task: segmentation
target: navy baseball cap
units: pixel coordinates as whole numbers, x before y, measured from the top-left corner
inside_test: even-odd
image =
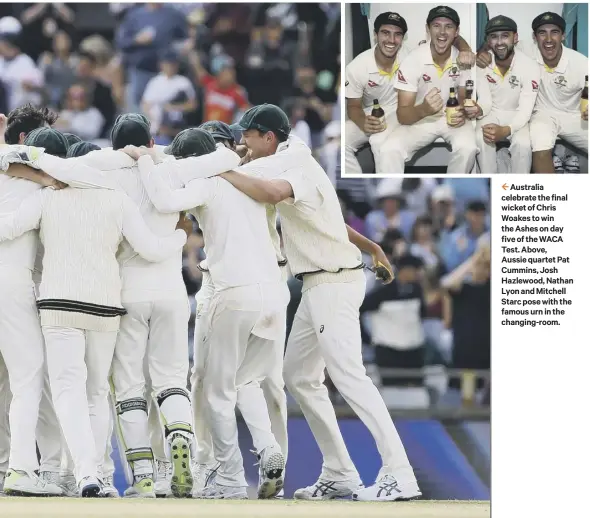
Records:
[[[500,15],[492,18],[487,22],[485,29],[485,34],[487,35],[494,32],[502,31],[517,32],[517,25],[515,21],[505,16]]]
[[[563,17],[556,13],[550,12],[546,12],[539,15],[533,20],[532,24],[532,28],[535,33],[539,27],[548,24],[555,25],[560,28],[561,32],[565,32],[566,23]]]
[[[68,142],[64,134],[59,131],[49,127],[42,127],[31,131],[25,138],[24,144],[28,146],[43,147],[47,154],[63,158],[67,157],[67,152],[69,147]]]
[[[434,19],[439,18],[446,18],[452,21],[458,26],[460,25],[460,19],[458,14],[455,10],[450,7],[446,6],[437,6],[429,11],[426,22],[428,26]]]
[[[210,133],[214,139],[227,140],[231,142],[235,142],[235,137],[233,132],[230,126],[224,122],[215,120],[206,122],[200,125],[199,128],[204,130]]]
[[[271,131],[287,138],[291,131],[291,127],[287,116],[284,111],[274,104],[264,104],[255,106],[247,110],[237,124],[234,124],[229,128],[237,130],[244,131],[251,129],[256,129],[265,133]]]
[[[84,156],[92,151],[100,150],[101,148],[97,145],[90,142],[84,141],[80,141],[71,145],[68,149],[67,154],[67,158],[71,158]]]
[[[216,144],[211,134],[203,129],[197,128],[189,128],[178,133],[170,145],[165,148],[164,152],[177,158],[185,158],[193,156],[200,156],[216,151]]]
[[[403,31],[404,35],[408,29],[406,20],[402,16],[397,13],[393,12],[384,12],[377,16],[374,22],[374,31],[378,32],[381,26],[386,25],[391,25],[399,27]]]

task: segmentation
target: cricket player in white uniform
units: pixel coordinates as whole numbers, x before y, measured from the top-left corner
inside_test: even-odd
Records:
[[[359,310],[365,294],[365,279],[360,249],[372,255],[375,264],[386,270],[388,279],[392,279],[391,268],[381,248],[346,226],[335,190],[326,174],[313,157],[309,148],[298,137],[289,137],[289,124],[285,113],[276,106],[265,104],[249,109],[238,123],[253,161],[221,176],[237,188],[259,202],[277,204],[285,246],[285,253],[293,275],[303,280],[302,297],[288,341],[284,364],[284,376],[287,387],[301,407],[324,457],[322,473],[314,485],[295,491],[295,498],[319,500],[354,494],[358,500],[391,500],[415,497],[421,495],[402,443],[379,391],[367,375],[362,361]],[[360,477],[346,449],[324,381],[325,368],[335,386],[372,433],[383,460],[383,465],[375,485],[362,490]]]
[[[161,179],[161,174],[155,169],[151,156],[138,156],[150,150],[129,149],[130,155],[139,157],[138,163],[143,181],[153,203],[161,211],[172,212],[191,208],[203,231],[206,252],[215,289],[207,315],[205,348],[207,355],[203,385],[204,395],[208,404],[206,414],[212,435],[215,457],[220,464],[214,482],[206,486],[198,497],[203,498],[247,499],[243,462],[237,438],[237,424],[235,418],[237,391],[236,387],[268,376],[278,355],[274,352],[281,331],[286,305],[284,289],[271,238],[268,229],[266,208],[245,196],[226,182],[217,178],[191,181],[182,189],[173,191]],[[192,150],[202,153],[202,146],[208,146],[211,153],[215,148],[215,142],[208,132],[198,129],[191,129],[181,133],[172,144],[175,156],[188,154]],[[272,492],[276,495],[282,487],[282,474],[284,470],[284,457],[276,443],[261,452],[262,461],[273,474]]]
[[[120,318],[125,312],[120,303],[121,282],[115,254],[123,236],[146,257],[154,261],[164,260],[181,249],[186,241],[186,232],[180,230],[164,238],[155,237],[145,225],[138,209],[128,197],[105,184],[101,189],[65,189],[61,191],[45,190],[28,198],[15,213],[3,219],[0,225],[0,240],[13,239],[28,231],[40,228],[40,238],[44,246],[43,275],[37,305],[40,311],[42,329],[45,340],[48,368],[55,408],[74,462],[75,474],[82,497],[102,496],[97,468],[103,462],[108,436],[108,380]],[[28,148],[28,163],[39,168],[39,149]],[[23,161],[22,153],[14,153],[14,161]]]
[[[488,67],[476,69],[477,103],[472,107],[464,106],[468,119],[477,119],[476,136],[479,154],[477,158],[481,174],[497,174],[496,144],[507,139],[510,143],[510,172],[524,174],[531,171],[532,156],[529,123],[539,90],[540,72],[537,63],[521,52],[515,49],[518,39],[517,24],[512,19],[500,15],[489,20],[485,29],[487,49],[492,52],[492,61]]]
[[[465,83],[471,76],[471,70],[461,70],[457,60],[459,52],[452,44],[459,34],[460,19],[456,11],[450,7],[440,6],[430,10],[427,19],[427,27],[430,37],[429,44],[422,45],[408,55],[401,64],[396,77],[394,85],[398,92],[397,116],[400,125],[388,140],[382,150],[388,165],[388,174],[403,174],[405,167],[405,162],[411,159],[417,151],[433,142],[440,137],[452,146],[452,150],[447,169],[448,174],[470,174],[474,166],[477,149],[473,124],[467,123],[463,112],[460,108],[448,122],[445,116],[445,107],[450,95],[450,89],[454,87],[459,103],[464,99]]]
[[[408,28],[406,20],[396,12],[384,12],[375,19],[374,26],[376,45],[360,54],[347,65],[345,86],[346,104],[348,119],[345,124],[345,174],[361,174],[362,170],[355,154],[363,144],[370,142],[375,162],[377,174],[389,172],[387,162],[383,163],[382,145],[398,126],[397,113],[397,92],[394,86],[394,80],[400,65],[410,52],[403,41]],[[474,58],[469,45],[459,36],[454,43],[459,51],[457,62],[461,66],[472,67]],[[378,100],[385,113],[385,124],[371,116],[374,100]]]

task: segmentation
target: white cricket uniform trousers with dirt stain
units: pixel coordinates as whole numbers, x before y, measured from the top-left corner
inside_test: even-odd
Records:
[[[323,455],[322,477],[334,481],[360,481],[358,473],[347,451],[327,389],[323,382],[325,368],[339,392],[371,432],[383,461],[382,473],[393,473],[404,481],[413,482],[415,478],[403,445],[380,393],[366,373],[363,363],[359,316],[359,309],[365,295],[365,277],[362,269],[355,273],[355,280],[347,282],[323,282],[308,289],[304,289],[288,340],[284,364],[284,377],[288,389],[300,405]],[[333,281],[339,276],[333,275]]]
[[[383,159],[387,165],[386,174],[403,174],[406,161],[411,160],[415,153],[421,149],[431,144],[439,137],[452,147],[447,168],[447,174],[470,174],[474,166],[477,152],[475,133],[472,123],[468,121],[462,126],[458,128],[449,127],[444,116],[435,118],[429,117],[411,125],[400,125],[393,133],[382,148]]]
[[[283,283],[267,283],[228,288],[214,293],[206,316],[204,338],[204,347],[206,351],[206,367],[203,378],[203,397],[206,402],[205,415],[211,433],[215,459],[221,463],[216,479],[220,485],[246,488],[243,460],[239,446],[235,410],[237,399],[237,387],[262,379],[271,374],[276,358],[277,340],[282,326],[279,322],[285,314]],[[270,430],[270,421],[264,425],[265,430]],[[267,446],[276,442],[270,437]]]
[[[394,131],[399,125],[395,110],[393,110],[386,115],[386,122],[387,126],[385,130],[379,133],[368,135],[363,131],[351,120],[345,121],[345,165],[344,174],[362,174],[362,169],[355,154],[363,145],[369,141],[375,162],[375,169],[377,174],[386,174],[391,171],[386,156],[382,151],[385,144],[391,137]]]
[[[237,406],[251,434],[255,450],[259,452],[270,445],[277,443],[286,459],[288,452],[287,421],[287,408],[282,371],[286,330],[286,315],[274,348],[275,357],[270,375],[263,379],[253,381],[237,387]],[[200,464],[212,465],[215,461],[211,434],[204,415],[206,403],[204,398],[203,381],[206,368],[207,351],[203,341],[206,330],[206,316],[214,290],[210,274],[203,271],[203,285],[195,297],[197,309],[194,336],[194,362],[191,379],[195,437],[197,445],[196,461]],[[288,305],[289,291],[285,283],[285,300]],[[286,275],[285,267],[281,271]]]
[[[477,158],[479,165],[481,174],[494,174],[498,172],[496,155],[497,149],[496,144],[489,144],[484,141],[482,127],[488,124],[496,124],[502,126],[509,125],[515,116],[515,112],[504,110],[497,110],[493,109],[488,115],[477,121],[476,126],[476,140],[479,153]],[[530,173],[532,161],[532,156],[531,141],[528,124],[526,124],[513,135],[508,136],[511,168],[510,172],[514,174],[526,174]]]
[[[581,115],[577,113],[552,111],[545,108],[543,111],[537,111],[533,113],[530,124],[530,132],[533,152],[548,150],[552,150],[554,148],[557,138],[561,138],[581,150],[588,152],[588,122],[582,120]]]
[[[48,370],[52,389],[53,401],[75,466],[74,474],[78,482],[84,477],[97,475],[104,460],[105,448],[109,432],[109,424],[108,420],[109,408],[108,398],[109,388],[108,377],[111,366],[117,335],[117,331],[103,332],[54,326],[42,326],[47,352]],[[89,409],[88,413],[73,413],[72,409],[85,407]]]

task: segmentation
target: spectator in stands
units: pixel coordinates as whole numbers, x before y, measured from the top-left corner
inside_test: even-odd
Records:
[[[148,3],[143,6],[126,13],[118,30],[117,39],[117,47],[123,54],[123,65],[127,73],[128,85],[127,110],[133,112],[137,111],[147,84],[158,72],[158,57],[161,52],[172,47],[176,43],[180,43],[188,37],[188,31],[186,19],[180,11],[161,3]]]
[[[235,63],[243,63],[250,41],[250,36],[252,25],[252,15],[255,5],[250,3],[219,3],[212,4],[207,16],[206,25],[210,30],[212,41],[218,44],[225,54],[232,58]]]
[[[196,94],[193,86],[189,79],[179,73],[179,56],[173,49],[162,53],[159,64],[160,73],[149,81],[145,90],[142,101],[142,110],[151,120],[153,134],[157,133],[165,115],[170,120],[175,120],[179,122],[182,129],[185,114],[194,111],[197,107]]]
[[[243,87],[236,83],[236,73],[233,59],[225,55],[220,55],[213,60],[211,66],[212,75],[207,72],[201,64],[200,59],[197,52],[191,52],[189,59],[194,71],[197,82],[202,86],[204,107],[203,121],[219,120],[228,124],[232,124],[239,110],[244,111],[249,107],[246,92]]]
[[[488,178],[472,177],[469,182],[462,182],[460,178],[447,178],[443,181],[443,185],[448,185],[453,190],[455,207],[459,214],[463,212],[470,201],[477,200],[488,200],[490,197],[490,181]]]
[[[345,223],[358,232],[364,235],[364,223],[363,219],[359,218],[353,211],[349,209],[350,198],[346,191],[338,191],[338,198],[340,202],[342,213],[344,217]]]
[[[331,121],[326,127],[324,131],[324,141],[323,145],[319,150],[319,161],[333,184],[336,180],[338,160],[340,160],[341,152],[341,125],[339,121]]]
[[[104,120],[103,128],[101,130],[101,136],[106,135],[116,116],[116,106],[113,99],[110,88],[104,84],[101,80],[96,77],[96,59],[93,55],[86,52],[79,52],[79,60],[76,72],[76,83],[83,85],[88,92],[91,104],[99,110]]]
[[[465,223],[453,231],[441,237],[441,241],[439,252],[446,271],[450,272],[456,268],[470,257],[476,249],[479,238],[487,231],[486,218],[487,213],[485,203],[481,201],[472,201],[467,206],[465,214]]]
[[[304,102],[300,99],[296,98],[288,98],[283,104],[283,109],[289,118],[290,124],[292,129],[291,133],[302,139],[310,148],[312,147],[311,140],[311,134],[309,126],[305,120],[305,113],[306,111]]]
[[[437,179],[431,178],[404,177],[402,181],[402,191],[404,194],[406,204],[406,208],[419,214],[425,214],[428,210],[428,201],[431,194],[438,185]]]
[[[371,342],[375,347],[375,362],[379,368],[393,367],[400,368],[422,368],[424,364],[424,344],[425,338],[422,321],[426,314],[423,290],[419,278],[419,271],[422,266],[422,260],[408,254],[399,258],[396,262],[396,278],[391,284],[378,286],[366,296],[360,310],[361,314],[371,312],[370,327]],[[422,381],[397,380],[389,376],[382,376],[383,385],[421,385]]]
[[[452,187],[447,184],[437,185],[432,192],[430,200],[430,212],[432,216],[433,228],[434,234],[442,238],[444,235],[453,231],[458,227],[458,223],[454,201],[454,193]]]
[[[43,75],[31,57],[21,51],[22,42],[24,37],[22,33],[1,33],[0,38],[0,71],[0,75],[3,79],[7,94],[7,106],[9,111],[28,103],[39,105],[41,101],[41,94],[43,86]]]
[[[69,88],[65,102],[65,109],[60,112],[60,116],[53,127],[63,132],[71,132],[85,140],[93,140],[99,138],[104,124],[104,118],[98,109],[90,104],[90,97],[89,93],[83,85],[77,84]]]
[[[401,187],[401,179],[383,179],[377,187],[377,202],[380,208],[371,212],[367,216],[366,225],[368,238],[376,242],[380,242],[388,229],[396,228],[400,230],[405,237],[409,238],[416,215],[407,210],[403,209],[404,199]]]
[[[40,69],[44,76],[45,85],[47,98],[50,105],[59,108],[68,89],[75,81],[75,74],[77,62],[77,58],[72,52],[72,42],[69,35],[64,31],[59,31],[55,36],[53,40],[52,52],[45,52],[40,56],[39,63]]]
[[[434,238],[433,232],[432,219],[428,216],[419,216],[415,222],[411,234],[411,238],[410,253],[415,256],[420,258],[423,262],[427,270],[432,271],[438,271],[440,263],[440,259],[437,252],[437,244]]]

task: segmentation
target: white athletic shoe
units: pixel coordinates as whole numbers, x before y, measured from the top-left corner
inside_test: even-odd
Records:
[[[191,469],[190,440],[182,433],[175,433],[170,438],[170,450],[172,469],[172,474],[170,487],[173,495],[177,498],[191,498],[193,489],[193,477]]]
[[[169,461],[156,460],[157,466],[157,476],[155,484],[155,493],[158,498],[162,498],[167,497],[172,495],[171,489],[172,465]]]
[[[79,491],[79,496],[85,498],[92,498],[103,497],[101,489],[101,484],[97,478],[92,476],[88,476],[83,478],[78,485]]]
[[[120,498],[120,494],[114,485],[113,475],[109,475],[102,478],[103,485],[102,488],[102,492],[106,498]]]
[[[64,496],[69,497],[78,497],[79,495],[77,483],[73,474],[61,474],[56,472],[46,471],[42,471],[39,475],[40,478],[47,483],[55,485],[59,487],[63,490]]]
[[[197,497],[204,488],[215,480],[215,477],[220,466],[218,462],[212,465],[202,464],[195,464],[193,467],[193,477],[194,481],[193,486],[193,497]]]
[[[260,452],[259,459],[259,472],[258,499],[269,499],[273,498],[283,489],[284,481],[285,458],[278,445],[271,445]]]
[[[355,481],[332,481],[327,479],[319,478],[313,485],[302,488],[295,491],[294,496],[295,499],[319,501],[320,500],[328,500],[336,498],[343,498],[350,497],[355,492],[364,487],[363,485]]]
[[[398,500],[402,501],[409,500],[420,497],[421,493],[415,482],[405,484],[400,482],[391,474],[386,474],[378,478],[374,485],[358,490],[353,493],[353,500],[358,501],[394,501]]]
[[[220,485],[215,481],[211,482],[193,498],[206,499],[237,499],[241,500],[248,499],[247,491],[247,487],[232,487]]]
[[[133,485],[127,489],[124,493],[124,497],[129,498],[156,498],[156,496],[153,479],[148,476],[135,481]]]
[[[44,481],[34,473],[28,473],[24,471],[18,471],[9,469],[6,475],[4,483],[4,494],[12,496],[63,496],[64,492],[58,485]]]

